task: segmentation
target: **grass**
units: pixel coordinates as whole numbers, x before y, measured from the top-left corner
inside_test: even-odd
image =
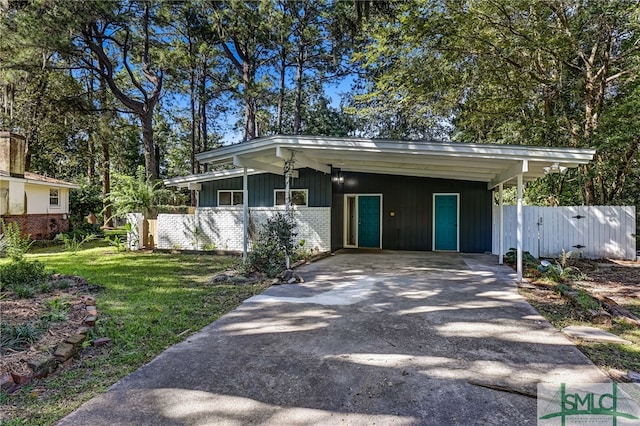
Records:
[[[167,347],[180,341],[235,307],[245,299],[263,290],[265,286],[260,284],[242,286],[221,284],[211,285],[207,281],[214,273],[229,268],[236,260],[230,257],[126,252],[116,253],[102,241],[93,241],[76,252],[61,252],[61,247],[47,247],[27,256],[39,260],[57,273],[81,276],[87,279],[89,284],[101,286],[101,290],[96,294],[98,317],[95,336],[112,338],[112,345],[99,348],[87,347],[72,368],[62,370],[50,377],[32,382],[15,395],[0,394],[4,415],[3,424],[38,425],[54,423],[76,408],[83,402],[103,392],[116,381],[149,361]]]
[[[610,369],[626,371],[632,370],[640,373],[640,328],[618,320],[614,320],[611,325],[594,324],[590,320],[590,316],[586,310],[594,308],[592,299],[587,300],[585,292],[579,293],[578,304],[572,303],[550,288],[549,291],[520,289],[520,293],[527,298],[528,302],[533,306],[553,325],[559,330],[570,325],[581,325],[601,328],[606,331],[619,336],[631,342],[631,344],[607,344],[584,342],[578,342],[577,346],[591,361],[605,372]]]

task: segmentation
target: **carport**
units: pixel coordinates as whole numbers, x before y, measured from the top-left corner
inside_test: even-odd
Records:
[[[472,144],[447,142],[318,137],[314,136],[273,136],[211,150],[197,155],[198,162],[216,166],[229,165],[231,170],[171,179],[166,183],[198,189],[199,182],[231,176],[243,176],[243,196],[244,252],[246,256],[248,244],[248,225],[249,193],[248,176],[258,173],[269,173],[283,176],[285,184],[287,207],[291,198],[290,181],[298,176],[300,169],[306,168],[331,176],[334,189],[345,182],[345,175],[349,173],[360,173],[364,177],[376,175],[438,179],[442,182],[466,181],[486,185],[486,192],[498,191],[500,240],[499,263],[503,262],[503,190],[505,186],[517,186],[517,247],[518,251],[517,268],[517,281],[522,279],[522,242],[523,228],[522,209],[524,184],[550,173],[560,173],[592,160],[596,150],[587,149],[488,144]],[[437,244],[436,206],[439,200],[434,194],[433,205],[433,239],[432,250],[460,251],[459,236],[460,231],[456,229],[457,241],[452,238],[450,246]],[[460,202],[453,191],[439,191],[443,201]],[[376,236],[382,249],[382,207],[377,214],[380,219],[379,235],[373,234],[374,247]],[[332,232],[336,233],[335,227],[340,220],[331,220]],[[450,227],[458,227],[458,221],[452,221]],[[344,248],[348,246],[348,236],[345,236]],[[344,235],[349,224],[345,218]],[[395,211],[384,212],[392,217]],[[453,206],[451,212],[461,213]],[[364,198],[372,198],[369,191]],[[355,200],[359,194],[353,194]]]

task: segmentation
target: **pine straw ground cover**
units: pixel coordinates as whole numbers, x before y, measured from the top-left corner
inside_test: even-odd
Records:
[[[109,337],[112,344],[99,347],[87,346],[70,365],[63,367],[49,377],[34,380],[12,395],[0,391],[0,423],[4,425],[44,425],[53,424],[85,401],[103,392],[119,379],[143,365],[169,346],[182,340],[235,307],[247,298],[262,291],[267,284],[234,285],[226,282],[208,283],[211,276],[232,266],[237,258],[208,255],[190,255],[143,252],[128,252],[116,253],[112,247],[104,247],[102,243],[91,243],[90,247],[76,252],[63,252],[60,247],[50,247],[28,255],[28,260],[37,259],[57,273],[85,278],[96,300],[98,315],[94,337]],[[5,293],[0,299],[0,303],[9,302],[12,310],[34,311],[40,307],[50,306],[36,298],[28,299],[15,299]],[[69,286],[50,295],[71,304],[77,295],[77,287]],[[65,323],[61,321],[53,332],[59,334]],[[2,320],[5,321],[5,307],[1,306]],[[27,351],[32,351],[39,346],[35,342]],[[43,312],[35,312],[36,316],[47,315]]]
[[[592,296],[600,295],[608,297],[636,316],[640,318],[640,262],[597,260],[573,261],[573,265],[579,273],[570,275],[560,283],[555,283],[540,276],[534,272],[529,279],[534,285],[530,288],[521,288],[520,293],[549,321],[558,329],[571,325],[581,325],[599,328],[628,340],[632,344],[605,344],[585,342],[577,342],[578,348],[600,368],[614,380],[619,381],[622,372],[634,371],[640,373],[640,327],[614,316],[610,324],[595,323],[586,306],[567,299],[560,292],[558,286],[563,285],[576,290],[581,290]],[[586,302],[598,304],[596,297]]]

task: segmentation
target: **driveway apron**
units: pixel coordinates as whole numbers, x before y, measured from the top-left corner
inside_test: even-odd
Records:
[[[607,382],[606,377],[565,337],[561,335],[518,295],[511,269],[498,265],[496,256],[422,252],[343,252],[296,270],[305,280],[303,284],[275,286],[253,298],[183,342],[172,347],[61,421],[60,425],[234,425],[257,424],[290,425],[335,424],[379,425],[536,424],[535,385],[540,382],[555,383]],[[487,388],[478,384],[499,384],[535,397]]]

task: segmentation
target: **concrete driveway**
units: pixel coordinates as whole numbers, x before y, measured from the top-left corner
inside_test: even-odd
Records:
[[[386,252],[378,253],[343,252],[297,270],[306,280],[305,284],[276,286],[253,298],[183,342],[170,349],[61,421],[60,425],[230,425],[263,424],[281,425],[356,424],[371,425],[536,424],[536,398],[490,389],[476,384],[500,384],[534,395],[537,382],[606,382],[605,376],[519,296],[510,269],[498,266],[494,256],[420,252]]]

